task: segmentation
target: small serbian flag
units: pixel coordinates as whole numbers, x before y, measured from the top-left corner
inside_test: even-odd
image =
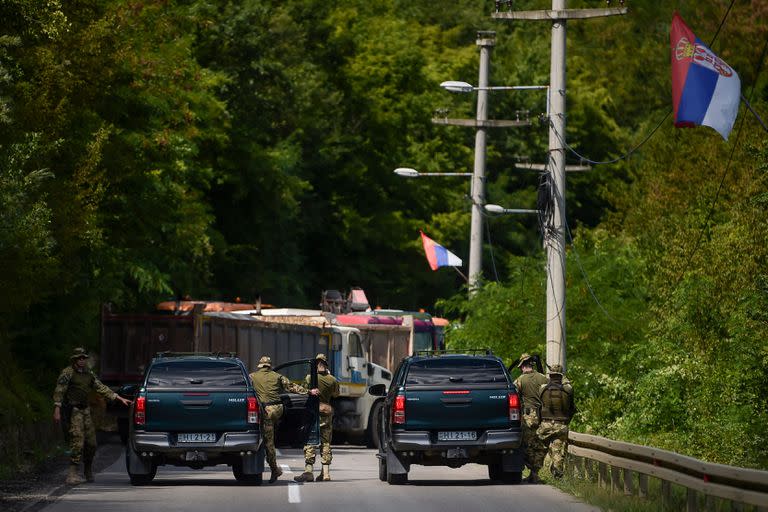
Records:
[[[713,127],[726,141],[737,116],[740,100],[740,80],[737,73],[702,42],[685,23],[676,11],[673,16],[670,34],[673,102],[675,127],[691,127],[701,125]]]
[[[420,231],[423,245],[430,267],[434,272],[440,267],[447,266],[462,267],[462,260],[457,256],[425,235],[424,233]]]

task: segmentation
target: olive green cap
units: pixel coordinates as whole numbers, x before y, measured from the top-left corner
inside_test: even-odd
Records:
[[[532,357],[531,355],[527,353],[522,353],[524,354],[521,354],[517,368],[521,368],[525,363],[529,361]]]
[[[557,374],[562,375],[563,373],[563,369],[562,365],[558,364],[554,364],[550,366],[548,365],[549,370],[549,374]]]
[[[71,360],[75,360],[81,358],[81,357],[88,358],[90,357],[85,349],[81,347],[79,347],[74,349],[73,353],[70,357]]]

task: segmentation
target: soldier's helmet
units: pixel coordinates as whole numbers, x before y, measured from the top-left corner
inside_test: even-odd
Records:
[[[82,358],[88,358],[90,357],[85,349],[81,347],[78,347],[73,350],[73,353],[70,358],[72,360],[76,360]]]
[[[267,367],[271,367],[272,363],[271,362],[271,358],[268,356],[262,356],[259,361],[257,366],[258,368]]]
[[[315,359],[317,360],[315,361],[321,361],[325,363],[327,366],[328,362],[326,355],[322,353],[318,353]]]
[[[524,354],[521,354],[517,368],[521,368],[524,364],[530,360],[532,356],[531,355],[527,353],[522,353]]]
[[[548,366],[550,375],[554,374],[558,375],[562,375],[563,373],[563,369],[562,365],[558,364],[554,364],[550,366]]]

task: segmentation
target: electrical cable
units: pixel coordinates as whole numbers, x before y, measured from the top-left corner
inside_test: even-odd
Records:
[[[727,176],[729,172],[731,163],[742,132],[746,116],[742,116],[736,135],[736,139],[733,145],[717,190],[710,207],[704,222],[700,230],[699,235],[693,249],[687,258],[685,267],[688,267],[699,248],[705,231],[707,228]],[[754,93],[755,85],[762,70],[768,48],[768,38],[765,44],[759,61],[756,68],[755,79],[750,91],[749,100]],[[675,282],[679,283],[683,276],[683,272],[681,272]]]
[[[586,285],[592,298],[599,308],[608,319],[617,324],[620,324],[615,318],[611,316],[599,300],[596,295],[585,270],[580,260],[575,244],[573,236],[567,221],[566,221],[565,225],[571,245],[571,249]]]
[[[625,159],[629,157],[649,140],[666,120],[673,111],[669,110],[662,119],[638,145],[631,149],[623,155],[612,160],[600,161],[590,159],[582,155],[566,142],[563,136],[555,130],[552,122],[550,120],[550,125],[563,146],[582,161],[593,165],[612,164]],[[720,32],[736,0],[732,0],[717,29],[708,46],[711,48]]]

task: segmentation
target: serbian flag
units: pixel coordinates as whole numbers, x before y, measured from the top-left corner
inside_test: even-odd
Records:
[[[457,256],[425,235],[421,230],[420,232],[423,245],[430,268],[435,272],[439,267],[448,266],[462,266],[462,260]]]
[[[731,130],[738,112],[741,94],[738,74],[725,62],[712,52],[690,29],[676,11],[673,16],[670,34],[671,50],[672,84],[675,127],[691,127],[701,125],[713,127],[726,141]]]

